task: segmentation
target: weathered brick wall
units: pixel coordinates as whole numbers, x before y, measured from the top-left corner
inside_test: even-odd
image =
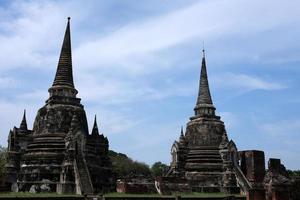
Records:
[[[264,181],[264,185],[266,193],[266,199],[269,200],[269,199],[274,200],[290,200],[292,195],[292,181],[288,176],[287,172],[283,164],[282,165],[280,159],[270,158],[268,162],[268,171],[265,177]]]
[[[242,151],[238,153],[240,153],[241,161],[241,168],[244,174],[249,181],[253,183],[262,183],[264,179],[265,173],[265,159],[264,152],[262,151],[254,150],[251,150],[247,151]]]
[[[156,189],[155,188],[154,182],[144,182],[138,183],[134,182],[118,181],[117,180],[116,189],[118,193],[132,193],[136,194],[153,193],[157,193]]]

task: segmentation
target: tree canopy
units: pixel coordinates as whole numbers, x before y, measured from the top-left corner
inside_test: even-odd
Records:
[[[112,162],[112,164],[113,170],[117,179],[130,178],[153,178],[159,176],[161,176],[166,173],[169,167],[165,164],[161,162],[155,162],[151,167],[151,168],[146,164],[142,162],[134,161],[125,154],[121,153],[118,153],[114,151],[110,150],[109,153],[110,158]]]
[[[160,162],[155,162],[152,166],[151,168],[152,174],[154,177],[161,176],[162,176],[168,171],[169,167],[169,166],[159,161]]]
[[[140,177],[147,178],[151,178],[151,171],[148,165],[144,163],[136,161],[134,161],[126,155],[121,153],[113,152],[115,151],[110,150],[109,153],[110,158],[112,162],[112,164],[113,170],[117,179],[128,178],[135,178]]]
[[[298,177],[300,177],[300,170],[287,170],[289,177],[293,178]]]
[[[5,148],[1,146],[0,147],[0,180],[3,180],[4,174],[5,176],[5,172],[6,156],[6,148]]]

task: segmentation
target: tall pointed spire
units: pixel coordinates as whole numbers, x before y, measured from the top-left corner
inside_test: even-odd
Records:
[[[78,93],[74,86],[72,68],[71,42],[70,23],[70,17],[68,17],[68,20],[66,29],[62,46],[59,60],[56,73],[52,87],[49,88],[50,97],[46,102],[51,104],[56,103],[66,103],[79,104],[81,100],[76,98],[76,94]]]
[[[181,126],[181,133],[180,137],[183,137],[184,135],[183,130],[183,126]]]
[[[181,131],[179,139],[179,143],[181,144],[185,144],[186,140],[185,139],[183,128],[183,126],[181,126]]]
[[[92,130],[92,134],[90,135],[99,135],[99,130],[98,129],[96,115],[95,115],[93,129]]]
[[[55,77],[53,84],[53,86],[66,86],[74,88],[73,78],[72,69],[72,62],[71,47],[71,43],[70,24],[70,17],[68,17],[68,20],[64,38],[62,46],[59,60]]]
[[[19,130],[20,129],[22,131],[27,131],[28,130],[27,127],[26,114],[26,110],[24,109],[23,117],[21,122]]]
[[[213,104],[212,101],[210,93],[208,80],[207,73],[206,64],[205,55],[205,51],[203,48],[203,54],[202,61],[201,72],[199,86],[199,90],[198,94],[197,105],[200,104]]]
[[[211,115],[212,113],[214,116],[214,112],[215,108],[214,108],[210,92],[208,80],[206,65],[205,54],[205,50],[203,49],[202,51],[203,53],[200,78],[199,84],[199,88],[197,101],[196,106],[194,109],[195,111],[195,115],[203,114],[207,114]]]

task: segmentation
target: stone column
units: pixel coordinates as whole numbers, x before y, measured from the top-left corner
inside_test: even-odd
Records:
[[[265,190],[263,186],[263,182],[265,174],[265,161],[264,152],[262,151],[254,150],[251,150],[247,151],[242,151],[238,153],[240,153],[241,161],[241,168],[245,176],[252,186],[251,190],[247,191],[247,200],[265,200]]]
[[[262,151],[255,150],[252,150],[248,151],[242,151],[240,152],[241,160],[241,168],[244,174],[248,180],[250,182],[253,184],[258,184],[263,182],[265,174],[265,161],[264,152]]]

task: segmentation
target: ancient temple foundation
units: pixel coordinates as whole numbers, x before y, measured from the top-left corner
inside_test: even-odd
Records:
[[[73,78],[71,48],[70,19],[69,17],[54,81],[52,85],[49,89],[49,97],[45,104],[37,113],[32,130],[28,130],[25,113],[19,129],[15,127],[9,132],[8,145],[7,182],[11,185],[12,191],[48,192],[89,194],[108,191],[112,189],[114,184],[112,176],[111,165],[108,155],[108,149],[109,145],[106,137],[99,133],[97,123],[95,118],[94,126],[91,134],[89,134],[86,114],[83,106],[80,102],[81,99],[77,97],[77,91],[74,85]]]

